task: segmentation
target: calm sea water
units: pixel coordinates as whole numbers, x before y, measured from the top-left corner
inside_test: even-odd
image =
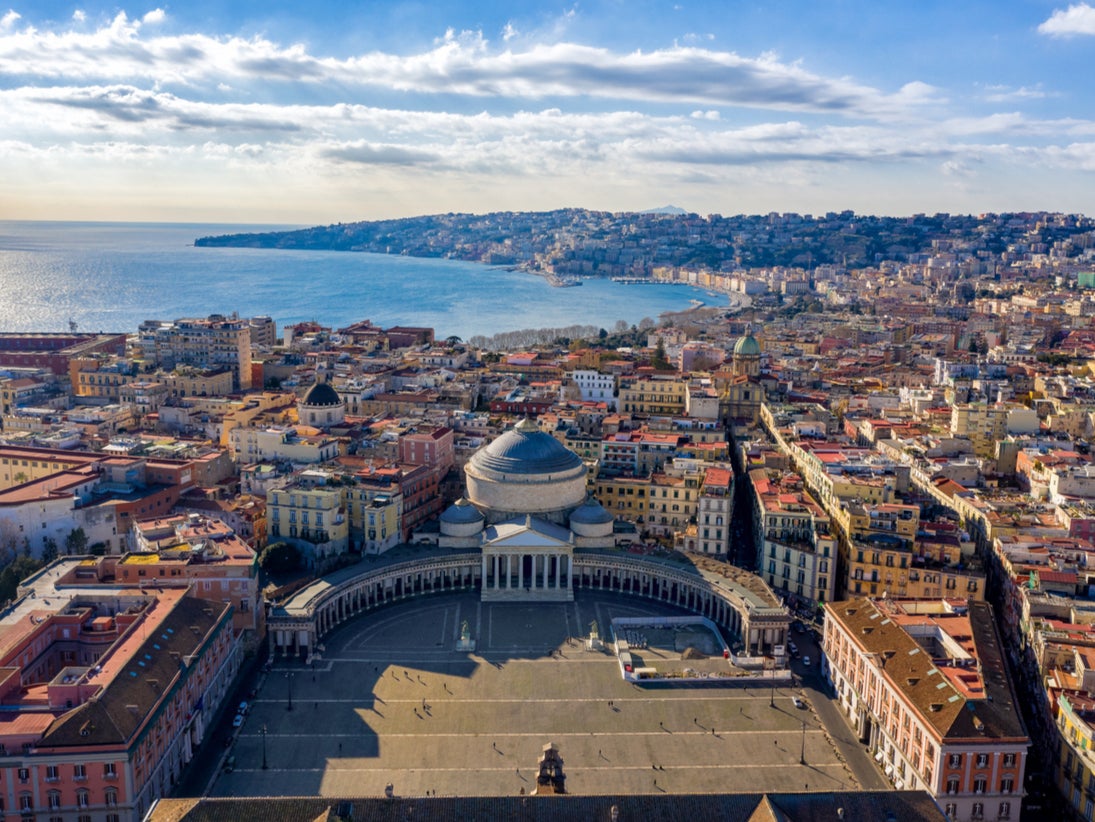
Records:
[[[727,305],[726,298],[688,287],[665,285],[622,285],[603,280],[586,281],[582,287],[553,288],[538,276],[472,263],[362,253],[200,248],[191,245],[198,236],[286,228],[250,225],[24,222],[0,221],[0,331],[63,331],[73,320],[81,331],[133,332],[142,320],[238,312],[240,316],[269,315],[279,326],[310,319],[336,327],[367,318],[382,326],[404,324],[434,327],[438,337],[486,335],[525,328],[561,327],[578,324],[610,328],[620,319],[632,324],[667,310],[683,310],[695,299],[710,305]]]

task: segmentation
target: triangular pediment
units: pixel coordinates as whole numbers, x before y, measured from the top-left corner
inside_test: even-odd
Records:
[[[530,518],[522,521],[499,523],[487,529],[484,533],[483,549],[540,548],[572,549],[569,530],[550,522]]]

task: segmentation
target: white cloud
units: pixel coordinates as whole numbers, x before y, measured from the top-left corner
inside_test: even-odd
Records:
[[[142,23],[152,25],[162,23],[166,18],[166,13],[162,8],[158,8],[146,13],[142,18]]]
[[[1039,33],[1055,37],[1065,37],[1079,35],[1095,35],[1095,8],[1085,2],[1071,5],[1065,10],[1055,10],[1048,19],[1038,26]]]
[[[0,19],[0,31],[5,31],[10,29],[21,17],[19,13],[13,10],[8,10]]]
[[[694,119],[707,120],[716,121],[720,119],[720,112],[716,110],[708,110],[704,111],[698,110],[692,112],[690,116]]]
[[[81,23],[86,21],[86,13],[80,9],[75,9],[72,15],[72,19],[76,22],[80,22]]]

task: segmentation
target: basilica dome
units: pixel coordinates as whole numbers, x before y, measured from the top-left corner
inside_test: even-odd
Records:
[[[327,382],[317,382],[308,390],[301,402],[304,405],[318,407],[342,405],[342,401],[337,392]]]
[[[301,423],[321,428],[325,428],[343,423],[345,418],[345,409],[342,399],[334,388],[326,382],[320,381],[311,386],[307,392],[297,405],[298,417]]]
[[[762,354],[759,343],[749,329],[746,334],[738,339],[733,348],[733,354],[739,357],[743,356],[758,357]]]
[[[561,522],[567,513],[585,500],[587,470],[581,458],[550,435],[541,431],[533,421],[526,419],[472,455],[465,469],[468,497],[479,508],[485,510],[489,521],[494,522],[517,515],[534,514]]]

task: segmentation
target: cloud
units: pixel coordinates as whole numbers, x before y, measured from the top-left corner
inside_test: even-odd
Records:
[[[73,11],[72,17],[73,21],[81,23],[86,21],[86,14],[82,9],[77,9]]]
[[[13,10],[8,10],[0,19],[0,31],[6,31],[13,27],[16,22],[21,19],[21,15],[17,12]]]
[[[983,99],[989,102],[996,103],[1044,99],[1056,95],[1045,91],[1040,83],[1032,87],[1023,86],[1015,88],[1004,85],[984,85]]]
[[[161,23],[166,19],[166,13],[162,8],[158,8],[146,13],[142,18],[142,23],[150,25]]]
[[[1038,26],[1039,33],[1055,37],[1067,37],[1079,35],[1095,35],[1095,8],[1084,2],[1071,5],[1065,10],[1055,10],[1048,19]]]
[[[893,94],[849,79],[823,76],[767,53],[755,58],[706,48],[682,47],[624,53],[568,42],[495,50],[479,31],[447,31],[428,51],[407,55],[376,52],[340,59],[314,54],[302,44],[282,46],[264,38],[212,37],[202,34],[149,36],[145,25],[165,19],[159,8],[136,22],[120,12],[110,24],[93,31],[25,32],[0,36],[0,74],[13,78],[113,82],[197,85],[225,82],[239,88],[244,82],[293,84],[342,88],[359,95],[379,90],[426,95],[515,100],[561,98],[655,102],[683,105],[728,106],[886,118],[912,116],[944,101],[932,86],[912,80]]]
[[[373,144],[362,142],[352,144],[325,148],[320,151],[320,156],[337,161],[366,165],[393,165],[406,166],[436,163],[439,158],[436,154],[427,151],[411,150],[398,146]]]

